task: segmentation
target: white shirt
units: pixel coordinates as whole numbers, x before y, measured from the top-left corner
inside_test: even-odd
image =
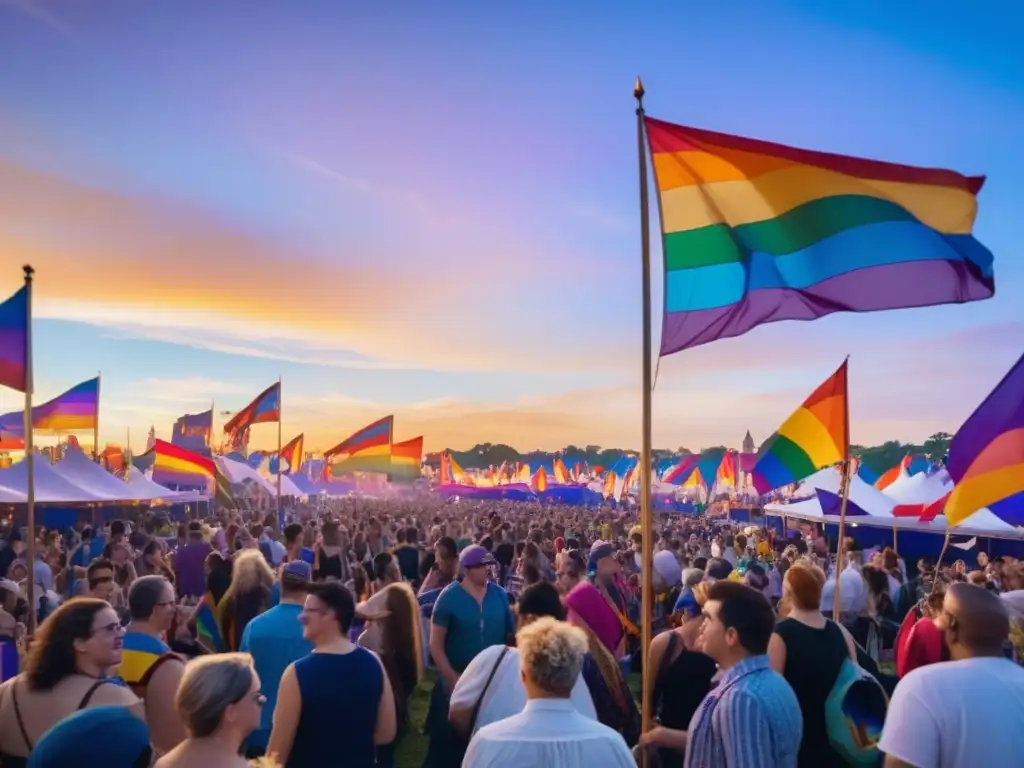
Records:
[[[474,729],[474,733],[482,727],[520,713],[527,704],[527,695],[521,676],[520,658],[517,649],[509,648],[482,700]],[[475,657],[460,676],[450,699],[451,709],[472,709],[476,704],[504,646],[487,647]],[[573,687],[570,700],[575,709],[582,715],[593,720],[597,719],[596,711],[590,694],[581,674]]]
[[[988,768],[1016,763],[1024,753],[1024,669],[1009,660],[1001,658],[977,658],[965,660],[935,663],[912,671],[900,681],[891,700],[879,746],[883,752],[918,768]]]
[[[848,565],[841,573],[839,579],[840,592],[839,599],[839,608],[841,613],[847,613],[860,614],[866,607],[867,589],[862,575],[854,566]],[[822,587],[820,610],[826,613],[831,613],[834,604],[835,578],[831,576]]]
[[[569,699],[532,699],[521,713],[481,728],[471,740],[462,764],[462,768],[525,768],[537,766],[564,768],[636,768],[636,762],[621,735],[605,725],[581,715]]]

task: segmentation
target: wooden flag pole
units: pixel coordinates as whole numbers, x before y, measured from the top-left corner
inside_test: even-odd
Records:
[[[279,376],[278,389],[278,437],[277,460],[276,486],[278,529],[283,531],[284,527],[283,513],[281,501],[281,461],[282,439],[282,424],[283,400],[281,388],[281,379]]]
[[[27,631],[30,637],[35,634],[37,618],[37,607],[34,575],[36,552],[35,499],[35,484],[34,469],[35,465],[32,402],[34,384],[32,346],[32,292],[34,269],[26,264],[23,268],[26,291],[26,330],[25,353],[26,381],[24,411],[24,445],[27,474],[26,506],[27,510],[27,548],[28,572],[26,596],[29,608]]]
[[[642,546],[641,591],[641,656],[643,673],[642,702],[642,732],[647,732],[651,725],[652,692],[650,682],[652,678],[647,672],[648,652],[652,638],[653,592],[653,535],[651,499],[652,390],[653,384],[651,359],[652,351],[650,239],[647,167],[643,99],[645,92],[639,76],[633,89],[636,101],[637,140],[639,168],[641,231],[642,285],[642,440],[640,462],[640,487]]]
[[[851,471],[850,442],[849,401],[848,368],[846,375],[846,405],[844,417],[844,457],[842,467],[840,520],[839,522],[833,606],[833,620],[838,623],[840,611],[840,576],[844,567],[845,531],[845,524],[849,494]],[[843,365],[848,365],[849,355]]]

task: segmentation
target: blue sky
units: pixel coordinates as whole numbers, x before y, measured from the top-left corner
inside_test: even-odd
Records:
[[[382,414],[395,412],[397,438],[425,434],[427,449],[506,441],[522,449],[580,443],[639,445],[640,271],[633,79],[642,74],[652,117],[818,149],[988,174],[975,233],[996,254],[997,298],[973,305],[829,318],[813,324],[784,323],[662,360],[655,398],[655,446],[736,445],[748,428],[761,440],[850,353],[854,441],[921,440],[938,429],[953,431],[1022,352],[1024,270],[1018,255],[1024,169],[1017,128],[1024,123],[1024,56],[1013,34],[1022,13],[1009,0],[976,4],[849,2],[591,3],[369,3],[182,0],[0,0],[0,292],[16,288],[24,260],[37,267],[36,377],[42,398],[102,371],[101,441],[168,430],[175,416],[207,405],[235,409],[280,375],[284,383],[284,435],[306,431],[308,445],[326,447]],[[277,430],[261,426],[254,442],[269,447]]]

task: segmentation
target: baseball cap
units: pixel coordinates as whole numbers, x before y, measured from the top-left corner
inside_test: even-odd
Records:
[[[60,721],[48,730],[38,742],[28,759],[27,768],[132,768],[149,765],[152,754],[149,731],[145,722],[123,707],[109,706],[82,710]],[[90,744],[89,749],[83,749],[83,744]]]
[[[469,568],[496,563],[493,555],[480,545],[470,545],[463,550],[459,561],[462,568]]]
[[[282,579],[286,576],[299,580],[308,581],[312,579],[312,566],[308,563],[301,560],[287,562],[282,567]]]

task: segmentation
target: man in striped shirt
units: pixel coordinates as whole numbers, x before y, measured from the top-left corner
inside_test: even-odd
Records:
[[[802,735],[802,716],[797,698],[785,679],[771,669],[766,653],[775,622],[775,614],[764,594],[739,582],[719,581],[709,587],[703,613],[705,620],[698,645],[717,662],[723,674],[718,686],[707,695],[690,722],[686,764],[687,768],[710,766],[725,768],[795,768]]]

